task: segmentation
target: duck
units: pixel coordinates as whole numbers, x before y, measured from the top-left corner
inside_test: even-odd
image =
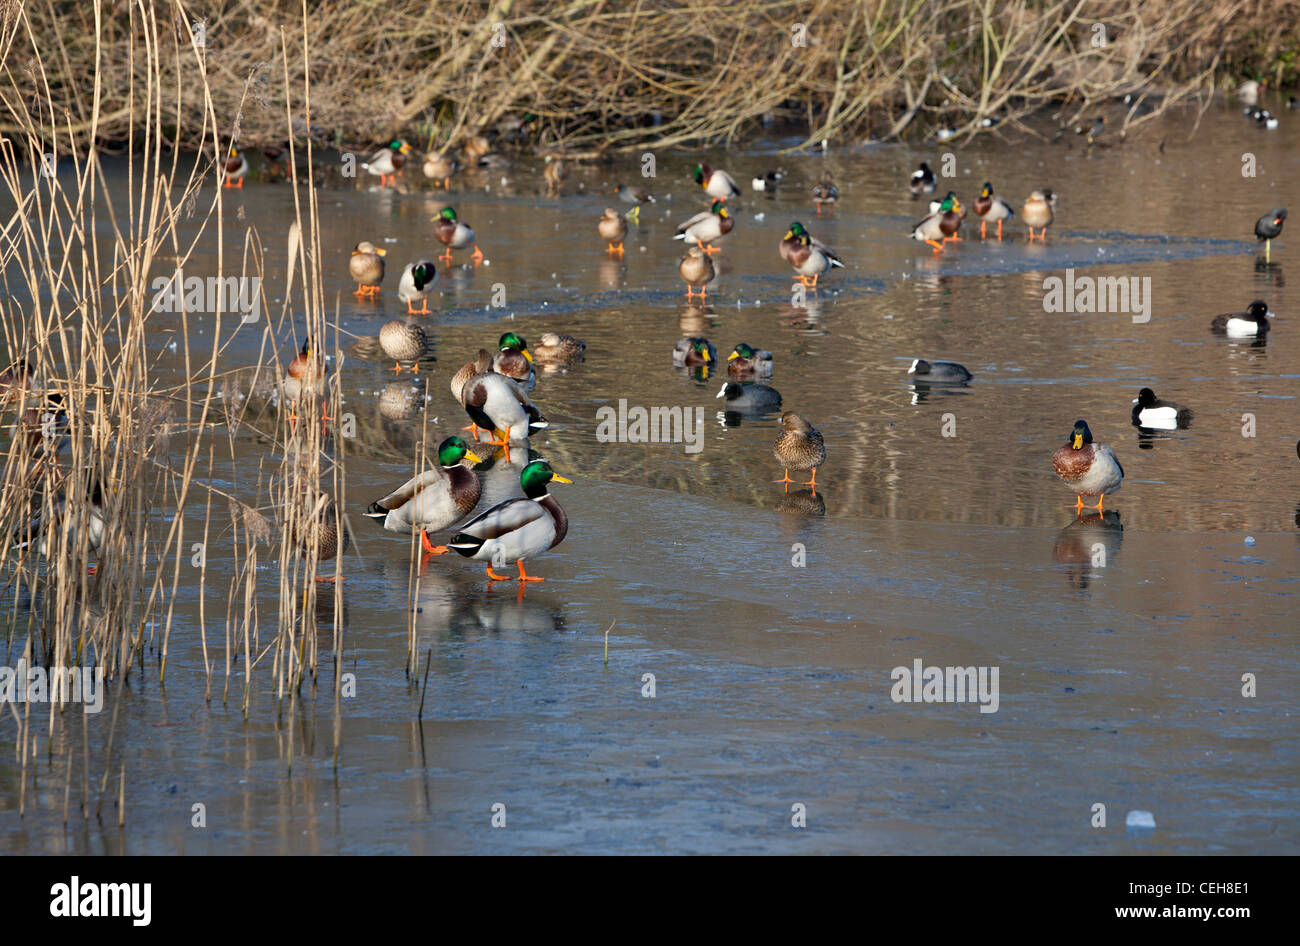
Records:
[[[737,344],[728,357],[728,374],[734,381],[751,380],[756,377],[770,377],[773,372],[773,354],[766,350],[756,350],[746,343],[742,342]]]
[[[915,383],[955,383],[962,384],[971,380],[973,376],[971,372],[958,363],[946,361],[930,361],[922,359],[915,359],[907,373],[913,376]]]
[[[1258,240],[1266,243],[1266,262],[1270,261],[1271,247],[1271,241],[1281,235],[1287,212],[1286,207],[1279,207],[1257,220],[1254,232]]]
[[[477,263],[483,259],[483,255],[476,242],[475,234],[469,225],[459,219],[454,209],[450,206],[442,209],[434,221],[434,231],[437,238],[447,249],[438,259],[446,261],[447,265],[451,264],[453,249],[461,250],[473,247],[472,259]]]
[[[249,170],[249,163],[244,155],[238,152],[234,145],[229,148],[229,153],[224,163],[224,173],[223,188],[228,189],[242,189],[245,178]]]
[[[19,422],[19,430],[26,443],[32,458],[37,459],[59,454],[70,442],[70,422],[64,395],[58,392],[48,392],[39,398],[39,402],[26,407]]]
[[[531,434],[550,425],[532,403],[523,389],[516,381],[493,371],[478,374],[468,380],[462,387],[462,399],[467,413],[474,426],[476,437],[479,430],[491,431],[498,439],[489,441],[490,445],[504,447],[506,462],[510,460],[510,447],[512,443],[525,443]]]
[[[1230,337],[1263,337],[1270,329],[1268,318],[1274,315],[1263,300],[1255,300],[1249,306],[1246,312],[1217,315],[1211,322],[1211,331],[1217,334],[1225,334]]]
[[[361,166],[371,174],[381,178],[380,186],[386,186],[394,181],[406,162],[406,156],[412,152],[412,148],[404,140],[396,139],[385,148],[379,150],[366,162],[362,162]]]
[[[500,336],[497,353],[493,357],[492,370],[519,383],[525,392],[529,392],[535,387],[536,379],[533,356],[522,336],[512,332],[506,332]]]
[[[290,411],[289,417],[291,425],[296,427],[296,404],[304,394],[312,395],[319,392],[327,374],[327,365],[326,360],[316,347],[312,338],[308,336],[304,340],[301,350],[287,365],[287,376],[283,383],[283,393],[289,403]],[[322,409],[322,430],[325,430],[325,422],[330,419]]]
[[[490,508],[462,527],[447,546],[465,557],[487,562],[486,576],[490,581],[511,580],[511,576],[495,574],[493,568],[517,564],[519,572],[517,579],[521,584],[545,579],[525,573],[524,562],[560,544],[568,533],[567,514],[546,489],[551,482],[568,483],[573,481],[555,473],[547,461],[535,460],[525,465],[519,477],[525,496],[506,500]]]
[[[1029,228],[1029,242],[1035,239],[1034,229],[1038,226],[1042,231],[1040,238],[1045,242],[1046,228],[1054,221],[1055,196],[1051,191],[1035,190],[1030,195],[1022,209],[1022,214],[1026,224]]]
[[[1052,459],[1054,471],[1077,495],[1076,509],[1081,511],[1084,506],[1082,496],[1096,496],[1098,500],[1095,509],[1101,512],[1105,495],[1115,492],[1122,486],[1123,470],[1113,450],[1107,444],[1095,443],[1087,422],[1081,419],[1075,422],[1069,441],[1054,452]]]
[[[674,346],[673,355],[673,363],[675,367],[698,366],[706,366],[711,367],[717,363],[717,355],[715,346],[707,338],[701,337],[681,338]]]
[[[924,193],[931,193],[935,191],[937,184],[937,179],[927,162],[921,162],[918,169],[912,173],[909,182],[909,189],[912,195],[916,197]]]
[[[467,136],[460,148],[470,166],[479,166],[490,152],[491,146],[487,138],[478,134]]]
[[[1261,84],[1258,80],[1246,80],[1236,87],[1235,94],[1239,100],[1248,106],[1254,106],[1257,102]]]
[[[541,335],[539,344],[533,349],[535,363],[546,366],[569,366],[584,358],[586,343],[571,335],[548,332]]]
[[[7,403],[22,396],[23,392],[31,389],[39,384],[34,368],[26,358],[19,358],[12,364],[0,372],[0,403]]]
[[[1188,408],[1158,398],[1152,389],[1145,387],[1140,390],[1138,397],[1133,400],[1132,417],[1132,424],[1143,428],[1169,430],[1189,427],[1194,413]]]
[[[418,530],[423,551],[430,555],[440,555],[449,552],[448,546],[434,546],[427,533],[441,531],[470,515],[479,504],[482,494],[482,481],[463,461],[474,463],[483,462],[460,436],[451,436],[441,441],[437,453],[437,467],[425,471],[382,498],[371,503],[365,515],[387,531],[408,535]]]
[[[760,176],[754,177],[751,181],[751,189],[756,192],[772,194],[776,192],[780,181],[783,175],[776,171],[772,170],[768,170]]]
[[[705,286],[715,278],[715,271],[711,258],[697,245],[689,248],[686,255],[680,260],[678,269],[679,275],[687,285],[687,297],[688,301],[692,299],[695,288],[698,287],[701,301],[705,300],[707,292]]]
[[[801,284],[816,290],[820,276],[834,268],[843,268],[844,264],[837,254],[819,241],[814,240],[796,221],[787,232],[781,244],[781,253],[794,269]]]
[[[623,202],[637,206],[647,203],[656,203],[656,198],[645,189],[627,186],[620,183],[615,186],[614,191]]]
[[[381,328],[379,334],[380,347],[386,356],[395,361],[395,374],[401,375],[403,362],[412,363],[412,372],[418,375],[418,363],[429,355],[432,347],[425,329],[408,314],[406,318],[389,320]]]
[[[461,169],[459,160],[437,152],[429,152],[425,156],[422,166],[422,171],[425,177],[433,181],[436,189],[440,181],[445,190],[450,190],[450,179]]]
[[[1075,134],[1080,136],[1087,135],[1087,144],[1092,144],[1099,135],[1104,131],[1106,124],[1106,118],[1103,116],[1097,116],[1089,125],[1076,126],[1075,130]]]
[[[814,495],[816,490],[815,478],[817,469],[824,464],[826,453],[823,436],[804,416],[792,411],[782,413],[779,422],[782,429],[773,446],[773,454],[784,469],[783,479],[776,482],[785,484],[787,494],[789,484],[793,483],[788,474],[792,469],[798,471],[811,471],[811,479],[802,485],[812,486]]]
[[[615,210],[607,207],[598,221],[598,232],[601,238],[607,241],[608,245],[607,252],[612,255],[616,254],[621,257],[624,253],[623,242],[628,230],[627,221]]]
[[[1257,124],[1268,130],[1276,130],[1279,126],[1279,120],[1267,109],[1260,109],[1253,116]]]
[[[834,183],[831,171],[826,171],[823,175],[822,180],[812,188],[812,198],[816,208],[816,215],[820,216],[823,204],[833,210],[839,194],[838,188]]]
[[[730,197],[740,196],[741,192],[733,178],[725,171],[712,169],[708,164],[698,164],[693,167],[692,176],[693,180],[711,197],[725,202]]]
[[[465,383],[478,374],[492,371],[492,354],[482,347],[474,360],[467,363],[452,376],[450,383],[451,393],[458,403],[465,408],[465,402],[463,396]],[[474,430],[477,434],[476,428],[465,428]]]
[[[421,260],[405,267],[399,280],[398,293],[399,300],[407,303],[409,314],[430,314],[427,302],[428,292],[438,278],[436,264],[428,260]],[[412,303],[417,300],[421,301],[421,310],[415,310]]]
[[[716,199],[712,204],[709,211],[701,212],[678,226],[674,240],[680,240],[689,244],[693,242],[705,253],[718,252],[720,248],[709,245],[721,237],[731,232],[734,226],[734,220],[727,211],[721,199]]]
[[[34,547],[40,556],[47,558],[51,555],[51,538],[56,537],[61,530],[66,532],[66,543],[69,548],[78,549],[84,535],[85,548],[97,557],[102,553],[107,522],[104,491],[101,479],[93,472],[87,479],[85,489],[74,506],[66,490],[60,489],[52,498],[47,509],[44,497],[33,497],[31,509],[10,535],[12,547],[15,551]]]
[[[974,210],[981,218],[981,240],[985,240],[987,223],[996,223],[998,228],[998,240],[1002,241],[1002,222],[1014,218],[1014,212],[1010,204],[1002,198],[994,195],[991,183],[985,182],[973,205]]]
[[[944,243],[950,239],[961,239],[955,236],[961,224],[961,206],[954,193],[949,192],[938,208],[920,221],[913,227],[911,234],[914,239],[926,242],[933,247],[936,253],[942,252]]]
[[[547,187],[548,196],[559,196],[560,188],[567,175],[567,163],[562,155],[547,155],[545,159],[544,176]]]
[[[331,561],[337,562],[339,555],[350,547],[350,534],[334,501],[325,497],[314,525],[309,524],[299,549],[300,558],[308,558],[313,544],[315,547],[315,559],[318,564]],[[330,583],[340,580],[342,576],[336,574],[332,576],[316,576],[316,581]]]
[[[379,411],[382,416],[394,421],[404,421],[414,417],[421,404],[422,389],[402,381],[391,381],[379,392],[378,403]]]
[[[375,298],[379,293],[381,284],[385,274],[385,263],[386,249],[376,248],[370,241],[363,241],[356,244],[349,259],[349,274],[358,284],[358,288],[353,294],[359,297]]]
[[[741,383],[727,380],[722,386],[715,398],[724,400],[724,410],[730,412],[753,414],[765,414],[780,408],[782,401],[780,393],[772,387],[759,383]]]

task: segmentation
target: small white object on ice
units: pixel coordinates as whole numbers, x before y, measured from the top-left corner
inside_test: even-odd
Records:
[[[1145,810],[1130,810],[1126,816],[1126,828],[1131,830],[1134,829],[1155,829],[1156,823],[1153,814]]]
[[[1253,536],[1247,536],[1244,541],[1246,546],[1250,547],[1255,545],[1256,541]]]

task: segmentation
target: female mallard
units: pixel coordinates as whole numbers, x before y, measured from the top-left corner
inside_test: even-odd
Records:
[[[926,242],[931,245],[936,253],[943,251],[943,243],[951,239],[959,239],[956,234],[961,224],[961,206],[954,193],[949,192],[936,211],[924,218],[915,225],[911,234],[914,239]]]
[[[228,156],[224,162],[224,176],[223,187],[231,189],[242,189],[244,181],[249,169],[249,164],[245,156],[239,153],[232,144]]]
[[[1095,507],[1098,511],[1102,510],[1104,495],[1116,491],[1120,488],[1123,476],[1123,470],[1113,450],[1105,444],[1094,443],[1089,427],[1084,420],[1077,420],[1074,426],[1068,442],[1056,450],[1052,458],[1055,473],[1077,493],[1076,509],[1083,510],[1083,495],[1099,497]]]
[[[568,484],[572,481],[555,473],[547,462],[538,460],[526,465],[521,474],[521,485],[526,495],[499,503],[466,524],[447,546],[466,557],[488,562],[486,576],[491,581],[510,580],[511,576],[497,575],[492,566],[502,567],[518,563],[518,582],[545,580],[525,573],[524,561],[558,545],[566,537],[568,524],[565,512],[549,494],[546,486],[552,481]]]
[[[1254,300],[1246,312],[1225,314],[1217,316],[1212,320],[1211,331],[1217,334],[1225,334],[1231,337],[1262,337],[1271,329],[1267,319],[1274,314],[1268,310],[1267,304],[1261,300]]]
[[[991,184],[986,181],[979,195],[974,202],[974,210],[981,218],[981,240],[985,240],[987,223],[993,222],[997,223],[998,231],[998,240],[1002,241],[1002,227],[1003,221],[1008,220],[1014,216],[1014,212],[1009,203],[1002,198],[994,195]]]
[[[715,278],[715,271],[711,259],[698,245],[691,247],[679,263],[679,275],[688,286],[687,297],[688,303],[693,297],[694,288],[698,287],[701,302],[705,301],[707,291],[705,286]]]
[[[554,333],[545,333],[540,337],[540,342],[533,350],[536,364],[551,366],[568,366],[584,358],[586,343],[570,335],[562,335]]]
[[[681,338],[675,345],[673,353],[673,363],[675,367],[698,366],[711,366],[717,363],[716,347],[707,339],[702,337]]]
[[[381,178],[381,187],[386,186],[393,181],[406,163],[406,156],[412,152],[412,148],[404,141],[400,139],[396,139],[385,148],[377,152],[366,162],[362,162],[361,166],[371,174]]]
[[[638,206],[645,203],[656,203],[655,197],[643,188],[637,188],[619,184],[613,189],[623,202]]]
[[[1280,236],[1287,214],[1286,208],[1280,207],[1258,219],[1255,228],[1255,234],[1258,240],[1265,242],[1266,246],[1266,262],[1270,261],[1271,251],[1271,240]]]
[[[454,398],[464,407],[465,403],[463,396],[465,383],[475,376],[492,370],[492,355],[485,349],[480,349],[475,360],[467,363],[454,374],[450,382],[450,388]]]
[[[598,221],[598,232],[601,238],[606,240],[609,245],[607,252],[611,254],[617,253],[620,257],[624,254],[623,241],[627,233],[627,222],[618,212],[611,208],[606,208],[602,216]]]
[[[735,380],[751,380],[756,377],[770,377],[773,371],[773,354],[766,350],[756,350],[744,342],[736,345],[728,358],[728,375]]]
[[[674,240],[682,240],[689,244],[693,242],[705,253],[718,252],[720,248],[708,245],[732,231],[735,221],[727,211],[721,200],[715,200],[708,211],[697,214],[678,227]]]
[[[411,479],[390,494],[370,504],[365,515],[381,524],[385,530],[408,535],[418,529],[424,553],[443,554],[450,550],[446,546],[433,546],[428,537],[428,531],[437,532],[447,528],[471,514],[479,502],[482,494],[482,482],[471,469],[463,465],[464,459],[476,464],[482,461],[459,436],[453,436],[444,440],[438,447],[438,466]]]
[[[1158,398],[1152,389],[1143,387],[1140,391],[1138,397],[1133,400],[1132,417],[1133,425],[1148,429],[1157,429],[1170,430],[1189,427],[1194,413],[1188,408]]]
[[[747,383],[743,384],[727,380],[714,398],[724,399],[724,411],[751,414],[763,414],[773,412],[781,406],[782,400],[780,393],[772,387],[757,383]]]
[[[814,494],[816,470],[825,462],[826,451],[822,435],[807,419],[795,412],[787,411],[780,418],[782,431],[773,445],[774,456],[784,469],[783,479],[775,482],[784,483],[787,493],[789,484],[795,482],[789,478],[789,470],[812,471],[811,479],[802,485],[812,486]]]
[[[701,186],[708,195],[718,200],[724,201],[733,196],[740,196],[741,192],[732,177],[724,171],[711,169],[706,163],[694,167],[692,173],[693,180]]]
[[[843,268],[844,264],[837,254],[813,238],[796,222],[786,234],[781,245],[781,253],[795,270],[802,285],[816,289],[819,277],[833,268]]]
[[[914,376],[915,383],[943,383],[964,384],[972,379],[972,373],[963,366],[957,363],[945,361],[929,361],[922,359],[915,359],[909,369],[908,374]]]
[[[909,182],[909,189],[914,198],[924,193],[931,193],[936,189],[937,181],[927,162],[921,162],[919,168],[912,173]]]
[[[486,137],[479,135],[470,135],[463,143],[461,147],[468,164],[476,167],[490,152],[491,147]]]
[[[378,295],[385,272],[384,258],[386,250],[376,247],[368,241],[362,241],[355,246],[349,261],[349,271],[351,276],[359,285],[353,295],[373,298]]]
[[[838,199],[839,189],[834,183],[831,171],[826,171],[823,175],[821,182],[814,186],[812,190],[812,198],[816,207],[816,214],[820,216],[823,204],[827,206],[833,211],[834,205]]]
[[[1054,221],[1053,205],[1053,197],[1041,190],[1035,190],[1031,194],[1022,208],[1022,214],[1026,224],[1029,228],[1029,242],[1035,238],[1034,231],[1036,227],[1042,230],[1040,237],[1045,243],[1046,228]]]
[[[506,461],[509,462],[511,443],[525,443],[532,433],[550,426],[517,382],[503,375],[490,371],[476,375],[464,384],[462,392],[466,412],[476,427],[493,433],[497,439],[487,443],[505,448]]]
[[[449,190],[450,186],[450,178],[456,174],[461,166],[459,161],[444,154],[430,151],[425,157],[422,166],[422,172],[426,178],[433,181],[436,188],[440,181],[444,189]]]
[[[473,247],[472,259],[477,263],[483,259],[483,255],[476,242],[474,231],[465,223],[459,220],[454,209],[446,206],[434,220],[434,231],[436,236],[447,248],[446,252],[437,258],[445,261],[450,265],[452,258],[452,249],[461,250]]]
[[[525,392],[529,392],[535,387],[536,379],[533,357],[523,337],[513,332],[506,332],[499,338],[497,353],[493,357],[492,368],[496,373],[507,376],[520,384]]]
[[[337,506],[332,499],[323,498],[323,502],[314,522],[308,524],[299,549],[299,555],[306,559],[314,544],[316,563],[336,562],[341,552],[346,552],[350,545],[350,534],[341,516]],[[336,574],[332,576],[316,576],[317,582],[335,582],[343,577]]]
[[[395,373],[400,375],[402,371],[402,362],[412,363],[412,372],[418,375],[418,362],[425,359],[433,349],[425,329],[409,315],[403,319],[394,319],[387,322],[381,327],[379,335],[380,346],[385,355],[395,361]]]
[[[398,299],[408,304],[408,314],[429,314],[427,303],[428,292],[438,278],[436,264],[425,259],[405,267],[399,280]],[[421,301],[421,310],[415,310],[412,303],[417,300]]]
[[[562,155],[547,155],[545,159],[544,172],[548,196],[559,196],[561,186],[567,175],[567,163]]]

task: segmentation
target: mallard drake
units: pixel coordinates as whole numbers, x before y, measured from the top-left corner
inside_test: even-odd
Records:
[[[1152,389],[1143,387],[1140,391],[1138,397],[1133,400],[1132,417],[1133,425],[1149,429],[1158,429],[1169,430],[1189,427],[1194,414],[1190,409],[1177,404],[1159,399]]]
[[[679,226],[673,239],[695,244],[705,253],[718,252],[720,248],[711,246],[712,242],[731,232],[734,226],[734,220],[727,211],[721,199],[714,201],[709,211],[701,212]]]
[[[1002,198],[994,195],[992,185],[986,181],[973,205],[975,211],[981,218],[981,240],[985,240],[987,224],[991,222],[997,223],[998,231],[998,240],[1002,241],[1002,222],[1014,218],[1014,212],[1009,203]]]
[[[825,461],[826,451],[822,435],[807,419],[795,412],[787,411],[779,418],[782,430],[773,446],[773,454],[784,469],[783,479],[776,482],[785,484],[786,493],[792,481],[788,475],[790,470],[811,471],[811,479],[802,485],[812,486],[815,495],[815,481],[816,471]]]
[[[429,314],[427,299],[428,292],[437,280],[438,276],[435,262],[423,260],[405,267],[399,280],[398,299],[408,304],[408,314]],[[412,303],[417,300],[421,301],[422,306],[420,310],[415,310]]]
[[[765,193],[775,193],[779,185],[779,182],[783,175],[773,170],[768,170],[762,176],[754,177],[751,181],[751,187],[753,191]]]
[[[480,349],[475,360],[467,363],[454,374],[450,382],[450,388],[454,398],[464,407],[465,403],[463,396],[465,383],[475,376],[492,370],[492,354],[485,349]]]
[[[564,335],[547,332],[540,337],[540,342],[533,350],[536,364],[551,366],[568,366],[584,358],[586,343],[570,335]]]
[[[450,178],[456,174],[460,168],[459,160],[437,152],[426,153],[422,166],[422,172],[426,178],[434,181],[435,188],[440,181],[444,189],[450,190]]]
[[[511,443],[525,443],[534,431],[547,428],[549,424],[529,399],[520,385],[512,379],[495,372],[489,371],[477,375],[468,380],[462,388],[463,400],[467,414],[477,429],[492,431],[497,440],[488,441],[491,445],[504,447],[508,463]]]
[[[438,466],[409,480],[390,494],[370,504],[365,515],[380,524],[387,531],[409,535],[418,529],[423,551],[428,554],[443,554],[450,550],[447,546],[433,546],[428,537],[428,531],[437,532],[447,528],[471,514],[479,502],[482,494],[482,482],[471,469],[463,465],[464,459],[474,463],[483,462],[459,436],[452,436],[441,442],[437,452]]]
[[[598,221],[598,232],[601,238],[606,240],[609,245],[607,252],[621,256],[624,254],[623,241],[627,233],[627,222],[618,212],[611,208],[606,208]]]
[[[1251,303],[1246,312],[1218,315],[1212,320],[1211,327],[1212,332],[1233,337],[1262,337],[1270,330],[1270,323],[1266,320],[1274,314],[1268,310],[1267,304],[1261,300],[1256,300]]]
[[[1095,508],[1101,511],[1105,495],[1116,491],[1120,488],[1123,476],[1123,470],[1113,450],[1105,444],[1094,443],[1090,429],[1084,420],[1077,420],[1074,426],[1068,442],[1056,450],[1052,458],[1055,473],[1077,493],[1076,509],[1083,510],[1083,495],[1099,497]]]
[[[965,383],[972,379],[973,375],[963,366],[957,363],[945,361],[929,361],[922,359],[915,359],[909,369],[908,374],[914,376],[914,381],[918,383]]]
[[[567,176],[567,163],[562,155],[547,155],[545,159],[544,176],[546,183],[548,196],[558,196],[563,182]]]
[[[843,268],[844,264],[837,254],[820,242],[815,240],[796,222],[786,234],[781,245],[781,253],[795,270],[802,285],[816,289],[820,276],[833,268]]]
[[[733,196],[740,196],[741,192],[734,180],[727,172],[713,169],[708,164],[700,164],[693,167],[692,179],[703,188],[708,195],[718,200],[724,201]]]
[[[238,152],[236,148],[232,145],[224,162],[224,173],[223,187],[229,189],[242,189],[244,181],[249,169],[249,163],[244,155]]]
[[[472,259],[477,263],[483,259],[483,255],[476,242],[475,234],[468,224],[458,219],[455,210],[451,207],[445,207],[434,220],[434,232],[439,241],[447,247],[446,252],[437,258],[450,265],[452,258],[452,249],[461,250],[473,247]]]
[[[935,191],[937,184],[936,177],[926,162],[921,162],[919,168],[912,173],[909,182],[909,189],[912,195],[916,197],[924,193],[931,193]]]
[[[35,547],[39,555],[48,558],[51,553],[51,538],[56,538],[60,532],[65,533],[67,546],[76,550],[84,538],[86,550],[98,557],[102,552],[107,518],[103,485],[98,475],[92,474],[87,478],[85,490],[74,505],[65,490],[59,490],[54,496],[47,510],[43,496],[34,497],[28,514],[13,531],[11,538],[13,550]]]
[[[354,294],[359,297],[374,297],[378,295],[385,272],[384,258],[386,250],[376,247],[368,241],[361,241],[354,247],[349,262],[349,274],[359,284]]]
[[[960,204],[955,195],[950,191],[936,211],[931,213],[916,224],[910,233],[914,239],[926,242],[931,245],[936,253],[943,251],[943,243],[950,239],[961,239],[955,236],[961,224]]]
[[[1055,220],[1053,211],[1055,195],[1041,190],[1034,190],[1026,201],[1022,209],[1022,214],[1026,224],[1029,228],[1029,241],[1032,242],[1035,237],[1034,231],[1036,227],[1042,230],[1040,238],[1045,242],[1046,228]]]
[[[756,377],[770,377],[773,372],[773,354],[766,350],[756,350],[746,343],[742,343],[736,345],[728,357],[728,375],[735,380],[750,380]]]
[[[714,398],[724,400],[724,410],[730,412],[753,414],[763,414],[773,412],[781,406],[782,400],[780,393],[772,387],[758,383],[747,383],[743,384],[727,380]]]
[[[510,576],[497,575],[492,566],[503,567],[517,562],[519,571],[517,580],[522,583],[545,580],[525,573],[524,561],[557,546],[567,535],[568,521],[565,512],[549,494],[547,487],[550,482],[571,483],[572,481],[555,473],[546,461],[537,460],[525,465],[520,478],[525,496],[507,500],[492,507],[464,526],[448,543],[448,547],[467,557],[487,562],[486,576],[490,581],[510,580]]]
[[[510,378],[519,383],[525,392],[529,392],[535,387],[536,379],[533,357],[523,337],[513,332],[507,332],[500,336],[497,353],[493,357],[492,368],[495,372]]]
[[[693,298],[694,289],[698,286],[701,302],[705,299],[707,292],[705,286],[715,278],[715,270],[710,257],[697,245],[689,248],[686,255],[680,260],[678,269],[680,277],[688,284],[687,297],[688,301]]]
[[[1280,207],[1258,219],[1255,228],[1255,234],[1258,240],[1266,243],[1266,262],[1270,262],[1271,252],[1271,240],[1280,236],[1287,214],[1286,208]]]
[[[340,551],[346,552],[350,545],[350,534],[341,516],[337,506],[332,499],[326,499],[318,512],[315,524],[309,524],[308,531],[302,537],[302,543],[299,548],[299,555],[307,559],[313,543],[315,547],[315,556],[318,564],[331,561],[337,561]],[[316,576],[316,582],[334,582],[342,578],[337,574],[333,576]],[[342,546],[340,550],[340,534],[342,538]]]
[[[623,202],[638,206],[642,204],[656,202],[654,196],[644,189],[617,184],[614,189],[615,192]]]
[[[418,363],[429,355],[432,347],[425,329],[409,315],[403,319],[394,319],[387,322],[381,327],[379,335],[380,346],[385,355],[394,360],[396,374],[402,374],[402,362],[410,362],[412,372],[418,374]]]
[[[19,423],[19,435],[25,440],[33,460],[56,455],[70,442],[70,423],[64,394],[52,391],[43,395],[36,404],[31,404],[23,410]]]
[[[673,363],[675,367],[698,366],[714,366],[717,362],[717,355],[715,346],[708,339],[701,337],[681,338],[675,345],[673,352]]]
[[[378,151],[366,162],[362,162],[361,166],[371,174],[381,178],[381,186],[386,186],[394,181],[406,162],[406,156],[412,152],[412,148],[404,141],[400,139],[396,139],[385,148]]]
[[[832,209],[838,198],[839,191],[833,180],[833,174],[827,170],[823,175],[822,180],[812,188],[812,198],[816,208],[816,213],[819,217],[824,204]]]

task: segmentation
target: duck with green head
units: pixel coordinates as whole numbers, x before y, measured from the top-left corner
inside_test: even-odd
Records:
[[[937,254],[943,251],[943,243],[951,239],[961,239],[955,236],[961,224],[961,206],[954,193],[949,192],[936,210],[924,218],[915,225],[911,234],[914,239],[929,243]]]
[[[381,524],[385,530],[408,535],[418,530],[423,551],[427,554],[443,554],[450,550],[447,546],[434,546],[428,538],[428,532],[436,532],[447,528],[471,514],[482,496],[482,480],[462,461],[483,462],[460,436],[451,436],[440,443],[438,450],[438,466],[411,479],[388,495],[370,504],[365,516]]]
[[[535,388],[536,376],[533,357],[524,338],[514,332],[506,332],[499,339],[497,352],[493,358],[493,370],[514,380],[522,386],[526,393]]]
[[[713,169],[708,164],[698,164],[693,167],[692,176],[693,180],[711,197],[724,201],[731,197],[740,196],[741,192],[733,178],[727,172]]]
[[[1002,223],[1014,217],[1014,212],[1009,203],[1001,197],[995,196],[991,184],[986,182],[972,206],[981,219],[981,240],[985,240],[987,223],[996,222],[998,229],[998,240],[1002,241]]]
[[[223,164],[225,173],[222,187],[229,189],[242,189],[245,178],[249,170],[249,164],[245,156],[239,153],[232,143],[228,155]]]
[[[395,181],[397,176],[406,162],[406,156],[412,153],[412,148],[403,139],[395,139],[385,148],[378,151],[366,162],[362,162],[361,166],[371,174],[381,178],[380,186],[387,186]]]
[[[742,342],[736,345],[728,358],[728,375],[735,380],[751,380],[757,377],[770,377],[773,372],[773,354],[766,350],[756,350],[746,343]]]
[[[727,211],[721,199],[715,199],[709,210],[698,214],[679,226],[673,239],[683,241],[689,244],[693,243],[706,253],[718,252],[720,248],[711,246],[714,241],[731,232],[734,227],[734,219]]]
[[[819,240],[811,236],[800,223],[794,222],[784,236],[780,246],[781,255],[795,270],[802,285],[816,289],[820,276],[834,268],[843,268],[845,264],[836,253]]]
[[[398,293],[399,300],[408,303],[408,315],[429,314],[427,302],[428,292],[438,278],[436,264],[427,260],[421,260],[405,267],[399,280]],[[417,300],[421,302],[421,310],[415,310],[412,304]]]
[[[517,563],[519,572],[517,579],[521,584],[544,579],[526,574],[523,562],[557,546],[567,536],[568,520],[563,509],[548,492],[550,482],[568,483],[572,481],[554,472],[547,462],[539,460],[526,464],[519,479],[525,496],[507,500],[492,507],[461,528],[447,546],[465,557],[487,562],[486,576],[490,581],[511,580],[511,576],[498,574],[492,569]]]
[[[476,265],[483,259],[483,255],[476,242],[475,234],[468,224],[458,218],[455,209],[449,206],[442,209],[434,221],[434,232],[439,241],[447,248],[445,253],[437,257],[450,265],[452,258],[452,250],[461,250],[473,247],[472,258]]]
[[[1118,490],[1122,484],[1123,470],[1112,448],[1105,444],[1095,443],[1087,423],[1081,419],[1076,421],[1068,442],[1054,452],[1052,460],[1055,473],[1077,493],[1076,509],[1080,511],[1084,508],[1082,496],[1096,496],[1099,500],[1094,508],[1101,512],[1105,495]]]
[[[530,435],[536,431],[547,428],[549,424],[516,381],[494,371],[487,371],[476,375],[464,383],[461,390],[461,400],[480,440],[503,448],[508,463],[512,444],[526,444]],[[485,441],[481,440],[482,433],[490,430],[495,438]]]

